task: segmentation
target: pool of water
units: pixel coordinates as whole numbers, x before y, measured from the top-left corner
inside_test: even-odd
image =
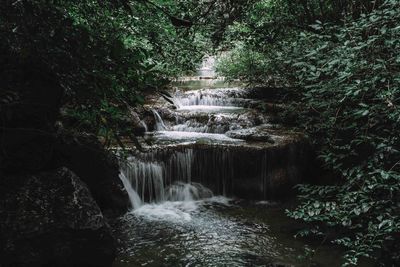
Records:
[[[321,266],[332,267],[341,265],[342,251],[336,246],[325,244],[319,242],[307,243],[303,240],[295,239],[293,235],[299,227],[298,223],[286,217],[284,211],[287,205],[265,202],[248,202],[236,200],[231,200],[221,197],[215,197],[199,201],[166,202],[159,204],[147,204],[119,219],[115,224],[116,234],[118,238],[120,247],[114,267],[157,266],[280,266],[270,264],[285,264],[289,266]],[[317,250],[315,254],[311,256],[307,251],[307,247]]]

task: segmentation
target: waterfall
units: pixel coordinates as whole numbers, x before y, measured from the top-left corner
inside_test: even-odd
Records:
[[[216,76],[215,69],[215,65],[216,61],[215,57],[211,56],[209,56],[204,58],[201,66],[199,70],[198,71],[198,76],[203,77],[214,77]]]
[[[258,126],[266,125],[268,117],[263,116],[251,108],[252,103],[247,90],[240,88],[226,88],[224,89],[206,89],[186,91],[177,91],[173,101],[179,109],[173,111],[175,115],[175,123],[170,120],[168,129],[156,109],[152,109],[157,131],[151,135],[156,141],[156,146],[149,148],[147,153],[136,152],[124,162],[121,162],[121,177],[135,210],[145,205],[155,205],[168,202],[191,202],[210,197],[212,193],[225,196],[257,200],[270,200],[289,192],[291,187],[299,182],[304,168],[306,159],[303,144],[290,135],[276,137],[269,132],[271,128]],[[227,133],[239,129],[249,130],[237,134]],[[274,143],[267,142],[272,136],[274,136]]]
[[[126,177],[124,173],[120,172],[119,176],[127,192],[133,209],[138,209],[141,205],[142,207],[142,202],[139,196],[133,188],[130,182]]]
[[[304,152],[304,145],[300,144],[289,144],[278,149],[258,149],[241,145],[223,146],[201,145],[189,145],[185,148],[168,147],[156,148],[146,153],[138,153],[134,156],[129,158],[126,164],[121,164],[122,171],[142,202],[159,203],[165,201],[180,201],[193,200],[209,195],[210,190],[215,194],[230,197],[234,196],[246,199],[263,200],[275,199],[290,191],[290,186],[299,182],[306,158]]]
[[[128,193],[133,208],[137,209],[141,207],[143,203],[161,203],[167,201],[193,201],[213,196],[212,191],[199,183],[191,183],[192,176],[193,154],[191,149],[186,151],[173,153],[165,163],[158,162],[154,161],[155,154],[143,154],[141,160],[137,157],[129,157],[126,162],[121,162],[121,172],[120,177]]]
[[[148,126],[147,125],[144,121],[140,121],[140,123],[143,127],[145,130],[145,132],[148,132]]]
[[[172,201],[192,201],[211,197],[214,195],[213,194],[210,189],[209,189],[198,183],[194,183],[190,184],[189,183],[177,182],[167,188],[166,193],[167,200]]]
[[[178,92],[174,99],[174,103],[178,103],[178,108],[182,108],[184,106],[204,105],[207,106],[242,106],[244,98],[250,92],[240,88],[226,88],[224,89],[205,89],[197,90],[186,92]]]
[[[240,122],[236,120],[235,122],[230,121],[229,118],[234,118],[234,116],[229,117],[228,115],[224,116],[220,115],[212,115],[207,118],[209,119],[199,122],[194,119],[187,119],[184,123],[175,125],[170,128],[171,131],[184,132],[201,133],[224,134],[228,131],[231,130],[241,129],[242,127]],[[252,123],[248,119],[245,123]]]
[[[175,95],[172,99],[173,102],[176,108],[179,109],[182,107],[182,103],[180,99],[181,98],[179,98],[176,96]]]
[[[152,113],[153,112],[156,123],[156,130],[160,131],[162,130],[166,130],[167,128],[164,123],[160,115],[156,110],[152,109]]]
[[[147,202],[160,201],[164,200],[164,183],[163,168],[161,165],[154,162],[148,162],[142,161],[132,157],[128,159],[129,160],[121,165],[122,169],[121,171],[125,176],[127,180],[135,191],[136,195],[139,197],[142,202],[149,201]]]
[[[210,132],[208,126],[198,122],[187,121],[183,124],[176,125],[171,128],[172,131],[185,132],[193,132],[204,133],[208,133]],[[223,133],[222,131],[221,133]]]
[[[211,96],[206,94],[201,91],[196,91],[196,92],[189,94],[184,95],[179,98],[178,98],[177,102],[179,103],[179,107],[182,108],[182,106],[207,105],[205,106],[228,106],[232,104],[233,100],[223,95],[219,96]]]
[[[136,204],[139,197],[139,202],[158,203],[165,201],[191,201],[212,196],[212,191],[206,187],[212,188],[214,192],[225,195],[230,191],[229,187],[230,180],[233,176],[232,154],[230,152],[216,149],[212,151],[195,151],[192,149],[186,149],[182,151],[155,151],[151,153],[144,153],[137,156],[128,158],[126,163],[121,164],[124,184],[129,193],[133,190]],[[129,182],[129,188],[125,185]],[[135,208],[141,205],[133,205]]]

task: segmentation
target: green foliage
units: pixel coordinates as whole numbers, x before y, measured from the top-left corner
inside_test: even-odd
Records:
[[[335,242],[347,248],[344,265],[357,265],[359,257],[376,257],[376,252],[400,233],[400,93],[400,23],[400,2],[392,0],[379,5],[378,1],[373,9],[368,5],[362,5],[356,10],[352,9],[340,20],[315,21],[306,29],[286,27],[289,36],[282,31],[274,41],[255,44],[251,41],[233,52],[233,57],[240,55],[239,65],[230,64],[228,59],[223,60],[219,69],[232,78],[240,77],[248,81],[267,84],[273,82],[286,83],[298,89],[293,92],[301,100],[290,104],[297,116],[298,125],[306,131],[315,143],[319,158],[327,169],[331,170],[339,176],[337,185],[324,186],[306,185],[299,186],[301,204],[296,210],[288,212],[289,216],[309,222],[313,225],[324,225],[329,227],[316,228],[312,233],[320,233],[330,229],[342,229]],[[254,73],[246,62],[248,55],[262,53],[264,57],[257,56],[257,62],[252,65],[263,66],[264,70]],[[242,28],[251,27],[251,23],[245,23]],[[292,22],[302,26],[297,19]],[[329,1],[324,2],[328,7]],[[261,40],[261,35],[256,37]]]
[[[398,52],[400,48],[400,37],[399,24],[400,5],[395,2],[388,2],[385,6],[340,28],[319,25],[327,30],[320,35],[303,34],[301,41],[305,46],[304,56],[287,62],[295,67],[299,85],[305,88],[303,99],[307,105],[302,114],[307,131],[317,138],[320,158],[327,167],[339,173],[347,180],[340,186],[326,188],[313,186],[301,186],[300,190],[305,200],[297,210],[290,213],[291,216],[314,222],[325,222],[331,226],[342,226],[349,229],[355,235],[342,237],[335,242],[347,247],[346,264],[356,264],[360,256],[373,256],[373,251],[400,231],[399,201],[400,185],[399,151],[400,113],[398,106],[400,102],[400,74]]]
[[[307,263],[309,264],[311,263],[313,258],[315,254],[315,250],[310,248],[310,247],[306,245],[304,248],[304,253],[305,254],[298,256],[298,260],[307,264]]]
[[[217,72],[223,73],[224,76],[229,80],[240,79],[247,82],[251,84],[263,84],[264,82],[263,77],[264,79],[265,70],[268,66],[265,61],[263,54],[253,50],[246,50],[243,44],[239,43],[235,48],[223,55],[218,59],[217,66]],[[251,77],[248,73],[252,73]]]
[[[124,121],[131,108],[142,104],[145,91],[163,89],[172,77],[193,71],[211,46],[211,38],[218,39],[216,33],[234,20],[248,1],[200,1],[184,0],[179,1],[149,0],[132,1],[122,0],[115,1],[91,0],[57,0],[53,1],[35,0],[4,0],[0,8],[0,46],[2,71],[0,69],[1,87],[8,91],[29,91],[29,85],[21,77],[31,69],[38,68],[37,72],[41,76],[50,78],[63,89],[63,114],[68,115],[70,126],[79,131],[89,131],[107,138],[127,131]],[[227,12],[233,16],[224,17]],[[224,24],[220,28],[217,23]],[[37,81],[43,79],[36,76]]]

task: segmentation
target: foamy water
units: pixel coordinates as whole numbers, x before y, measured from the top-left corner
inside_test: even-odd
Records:
[[[192,216],[198,213],[200,208],[205,205],[211,205],[215,204],[224,205],[228,206],[231,199],[220,196],[217,197],[213,197],[201,200],[177,201],[168,201],[161,203],[150,204],[146,204],[138,208],[131,211],[131,215],[132,214],[142,219],[150,221],[163,221],[173,223],[186,223],[192,221]]]
[[[187,106],[182,106],[178,108],[178,111],[184,111],[203,112],[209,112],[220,113],[229,112],[240,111],[244,109],[240,107],[230,106],[223,106],[203,105],[189,105]]]
[[[243,140],[231,138],[229,137],[224,134],[204,133],[200,132],[195,132],[173,131],[159,131],[155,133],[155,135],[158,140],[181,141],[183,142],[188,141],[202,141],[200,140],[209,141],[213,141],[238,142],[243,142]]]

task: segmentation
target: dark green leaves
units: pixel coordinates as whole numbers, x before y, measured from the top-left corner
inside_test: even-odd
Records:
[[[400,184],[399,180],[400,172],[400,66],[399,61],[400,41],[400,1],[348,1],[348,9],[340,13],[330,13],[340,7],[334,5],[339,1],[301,1],[308,4],[308,14],[299,1],[282,1],[258,6],[251,13],[250,19],[232,29],[233,34],[239,32],[247,39],[239,38],[239,44],[220,64],[218,71],[232,79],[239,78],[253,84],[291,86],[296,101],[289,104],[293,110],[287,114],[297,114],[296,124],[310,135],[314,142],[320,162],[337,177],[337,186],[316,186],[306,185],[299,187],[302,204],[288,214],[294,218],[321,225],[342,228],[343,233],[335,242],[346,247],[345,265],[357,265],[359,257],[375,257],[377,250],[381,250],[385,241],[395,236],[400,230]],[[262,42],[277,25],[281,28],[273,42]],[[311,19],[307,25],[302,24]]]

